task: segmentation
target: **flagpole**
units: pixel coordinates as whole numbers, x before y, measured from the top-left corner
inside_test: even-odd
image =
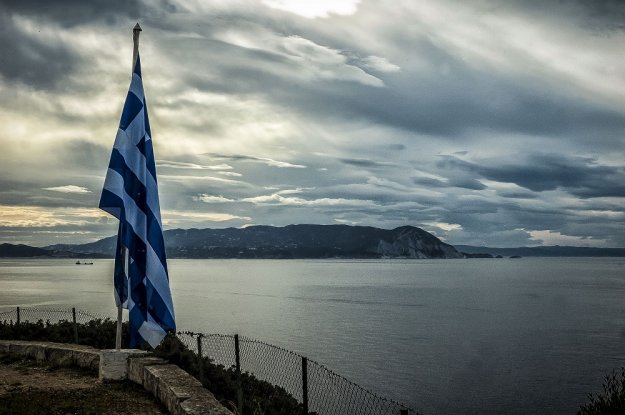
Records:
[[[133,57],[131,71],[131,76],[134,72],[139,50],[139,37],[142,30],[138,22],[133,29]],[[122,325],[122,311],[123,307],[121,303],[118,306],[116,334],[116,349],[121,349]],[[122,253],[122,262],[124,265],[124,274],[128,277],[128,249],[124,247]]]
[[[139,49],[139,37],[140,33],[142,30],[138,22],[134,27],[133,30],[133,57],[131,73],[133,73],[138,55]]]
[[[118,307],[117,323],[116,338],[116,349],[121,349],[121,345],[122,325],[122,306],[121,303]]]

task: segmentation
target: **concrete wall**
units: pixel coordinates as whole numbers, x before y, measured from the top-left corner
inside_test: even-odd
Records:
[[[135,350],[99,350],[87,346],[46,342],[35,342],[11,340],[0,340],[0,353],[28,358],[59,365],[71,365],[86,368],[98,372],[102,381],[110,381],[127,379],[143,386],[174,415],[235,415],[218,402],[211,392],[204,388],[199,381],[178,367],[158,358],[150,356],[146,352]]]

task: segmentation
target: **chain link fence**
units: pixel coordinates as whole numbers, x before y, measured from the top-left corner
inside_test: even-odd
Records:
[[[237,335],[211,334],[188,332],[178,332],[177,337],[183,345],[194,353],[199,361],[203,358],[209,358],[213,363],[235,371],[237,375],[238,385],[238,413],[243,414],[242,406],[246,375],[251,375],[256,378],[282,388],[302,405],[302,414],[327,415],[416,415],[416,411],[393,400],[379,396],[334,372],[323,365],[294,352],[257,340]],[[42,321],[47,323],[72,322],[74,326],[75,343],[79,340],[76,328],[78,324],[85,324],[92,320],[112,319],[113,317],[76,309],[44,309],[18,307],[12,310],[0,311],[0,323],[13,324]],[[203,376],[201,370],[199,376]]]
[[[101,319],[111,319],[111,316],[91,312],[74,308],[68,309],[29,308],[17,307],[10,310],[0,312],[0,322],[8,323],[33,322],[42,321],[52,323],[57,323],[61,321],[76,321],[77,323],[84,324],[92,320]]]
[[[73,331],[74,343],[79,343],[79,335],[78,326],[87,324],[91,321],[112,319],[110,316],[100,314],[74,308],[68,309],[29,308],[17,307],[10,310],[0,312],[0,323],[13,325],[14,324],[19,326],[22,322],[27,322],[34,323],[41,322],[47,325],[64,322],[72,325]]]

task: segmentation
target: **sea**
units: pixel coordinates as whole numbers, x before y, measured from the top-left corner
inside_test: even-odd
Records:
[[[625,366],[625,258],[509,258],[499,259],[417,260],[388,259],[380,260],[169,260],[170,278],[178,329],[207,333],[240,334],[300,353],[379,395],[404,403],[423,414],[574,414],[590,393],[600,392],[605,375]],[[112,282],[113,260],[95,259],[92,265],[76,265],[72,259],[4,260],[0,260],[0,312],[19,307],[56,308],[76,308],[115,317]]]

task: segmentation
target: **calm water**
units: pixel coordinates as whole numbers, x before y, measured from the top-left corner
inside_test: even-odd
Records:
[[[526,258],[515,260],[381,260],[377,261],[267,260],[170,260],[170,275],[179,329],[243,334],[302,353],[381,395],[399,400],[426,414],[574,413],[589,392],[599,392],[604,374],[625,365],[625,258],[565,258],[543,259]],[[0,311],[17,306],[75,307],[114,316],[112,289],[112,260],[96,260],[93,266],[75,266],[71,260],[0,260]]]

